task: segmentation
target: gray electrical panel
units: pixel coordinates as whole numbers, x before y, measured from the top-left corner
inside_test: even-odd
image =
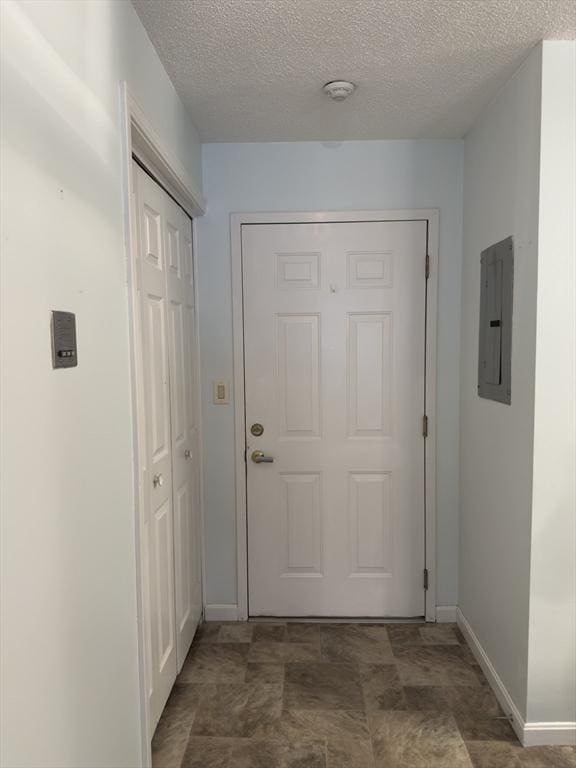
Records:
[[[481,255],[481,280],[478,375],[478,396],[507,404],[511,404],[511,363],[513,284],[513,241],[511,236],[483,251]]]
[[[52,318],[51,326],[52,338],[52,358],[53,368],[65,368],[77,366],[77,355],[76,332],[75,316],[73,313],[61,311],[52,311]]]

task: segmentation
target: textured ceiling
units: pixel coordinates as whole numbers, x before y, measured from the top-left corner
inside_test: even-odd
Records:
[[[450,138],[463,136],[481,109],[540,39],[573,39],[576,35],[576,2],[558,0],[132,0],[176,88],[190,112],[203,141],[261,141],[408,138]],[[359,88],[346,102],[334,103],[320,91],[323,84],[332,79],[349,79]]]

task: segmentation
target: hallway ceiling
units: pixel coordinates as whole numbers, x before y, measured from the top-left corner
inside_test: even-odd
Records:
[[[462,137],[482,109],[540,39],[574,39],[576,35],[576,2],[562,0],[132,0],[163,63],[205,142],[280,141]],[[332,102],[321,90],[324,83],[337,79],[352,80],[359,88],[346,102]]]

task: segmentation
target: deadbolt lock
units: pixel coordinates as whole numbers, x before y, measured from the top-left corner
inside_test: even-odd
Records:
[[[251,426],[250,430],[252,435],[255,436],[260,436],[264,433],[264,429],[261,423],[255,423]]]

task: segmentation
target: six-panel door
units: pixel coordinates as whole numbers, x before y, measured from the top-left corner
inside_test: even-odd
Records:
[[[423,418],[425,381],[425,266],[427,229],[425,221],[243,225],[242,241],[244,298],[249,590],[250,615],[300,616],[397,617],[420,616],[424,613],[423,577],[425,528]],[[252,451],[261,449],[274,463],[253,463]],[[253,423],[263,424],[264,434],[255,438],[249,429]]]
[[[140,366],[145,430],[141,472],[142,496],[142,517],[141,534],[143,583],[145,596],[146,666],[150,729],[154,730],[188,649],[201,614],[198,429],[197,422],[198,409],[195,344],[195,322],[191,226],[190,219],[142,169],[134,165],[138,235],[137,287],[140,298]]]

